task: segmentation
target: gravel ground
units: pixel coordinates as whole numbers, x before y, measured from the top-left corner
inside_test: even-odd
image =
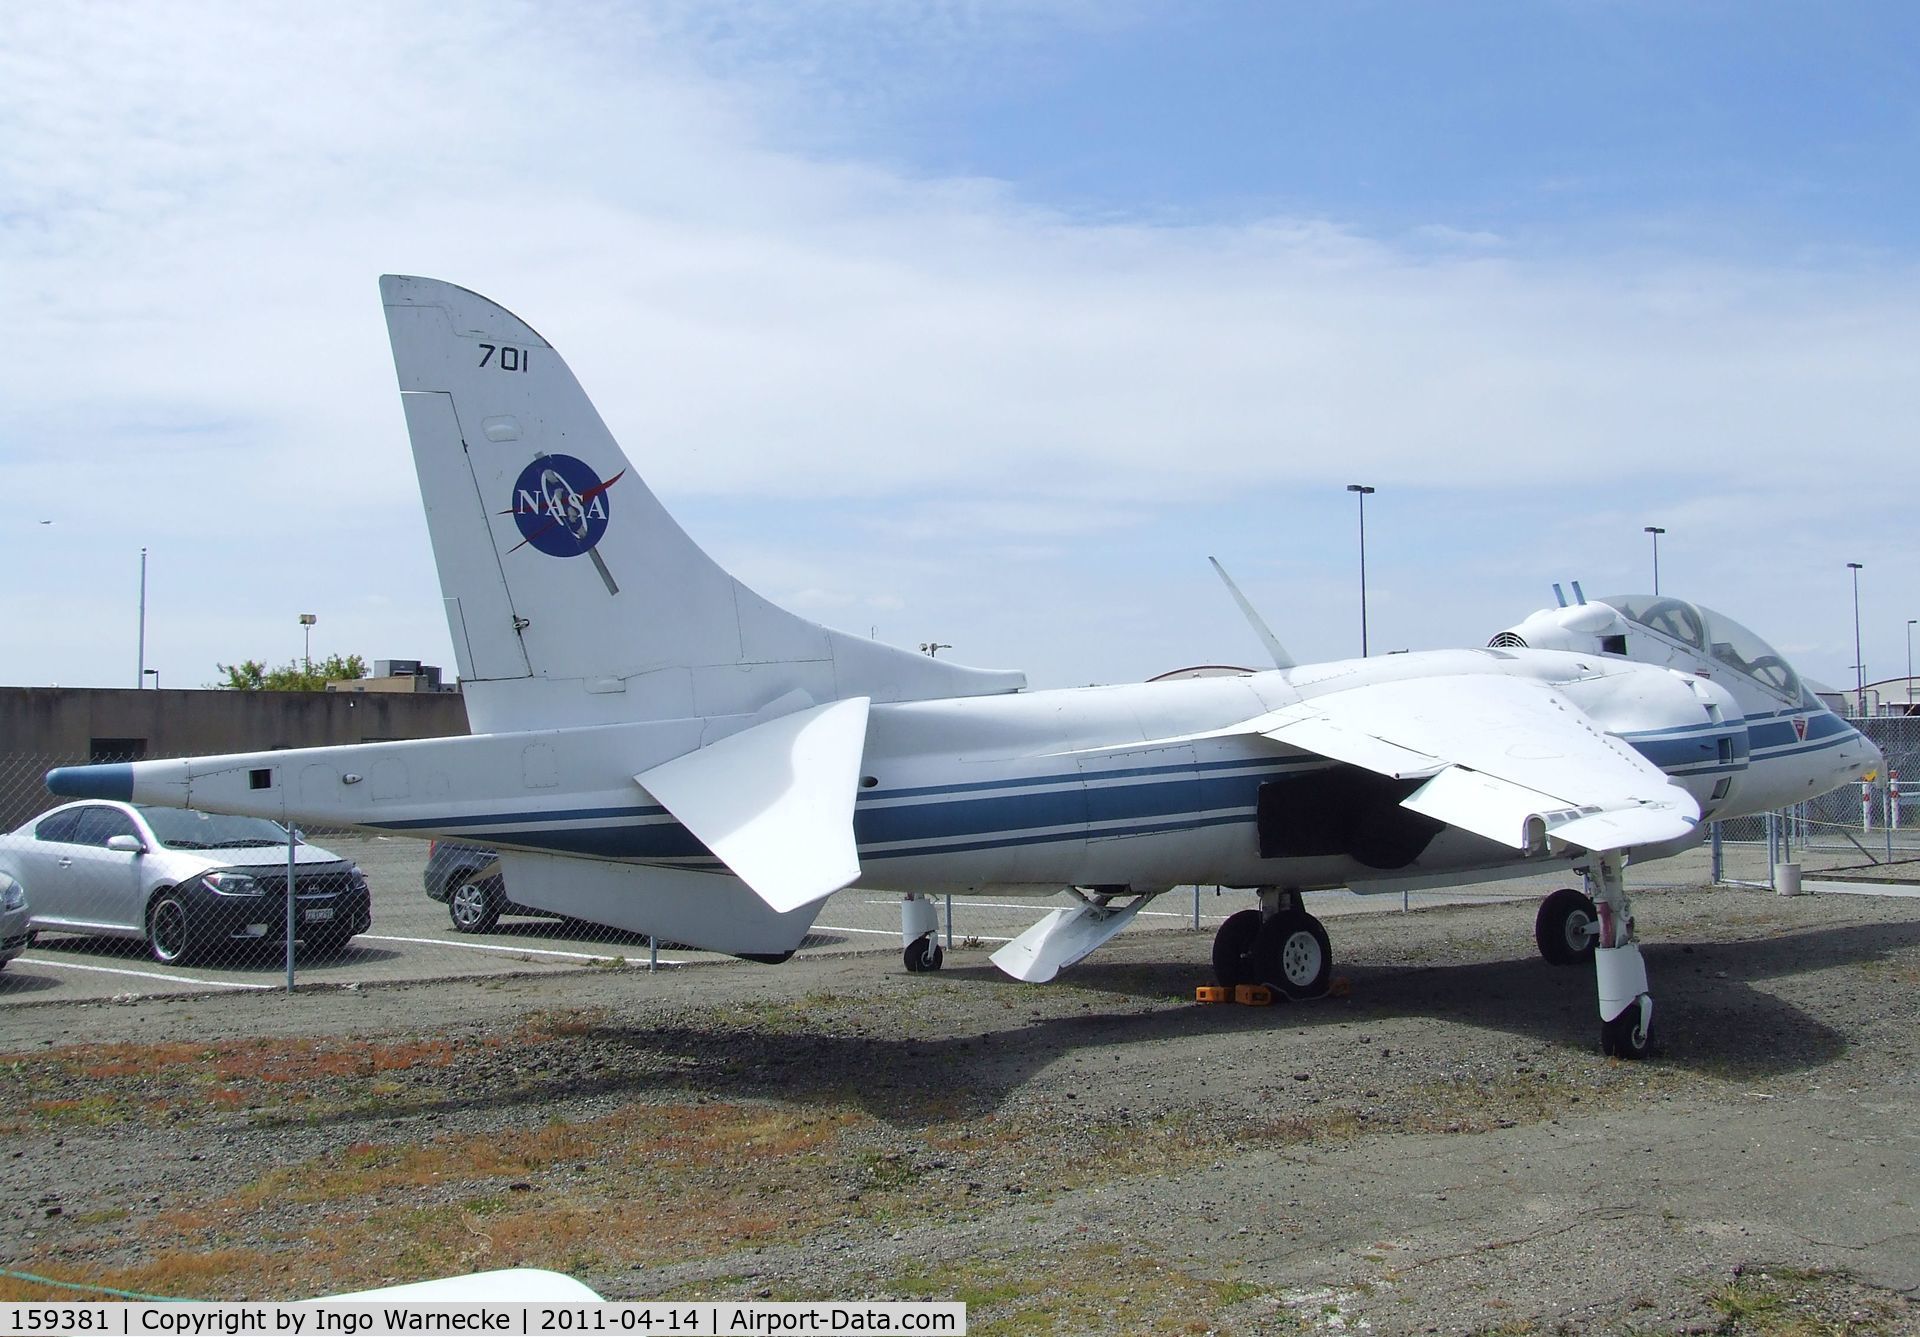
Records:
[[[1012,984],[968,950],[933,977],[901,974],[896,952],[646,973],[596,970],[408,985],[16,1007],[4,1014],[0,1267],[148,1293],[226,1299],[282,1298],[518,1263],[569,1270],[611,1298],[960,1298],[976,1332],[1920,1332],[1920,1121],[1916,1121],[1920,900],[1678,889],[1635,898],[1659,1010],[1660,1052],[1642,1065],[1599,1057],[1591,970],[1550,968],[1531,954],[1531,904],[1472,905],[1339,919],[1335,997],[1273,1008],[1197,1006],[1210,938],[1186,932],[1128,936],[1047,987]],[[68,1295],[0,1277],[0,1296]]]

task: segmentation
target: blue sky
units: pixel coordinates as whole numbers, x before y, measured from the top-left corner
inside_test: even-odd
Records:
[[[1257,662],[1259,650],[1204,562],[1218,554],[1298,656],[1331,658],[1358,650],[1352,481],[1369,482],[1369,576],[1375,649],[1481,643],[1577,578],[1592,592],[1651,584],[1647,524],[1663,524],[1662,586],[1733,613],[1829,682],[1853,679],[1849,560],[1860,560],[1868,678],[1904,672],[1905,618],[1920,615],[1911,513],[1920,404],[1919,13],[1906,6],[1779,4],[839,4],[408,4],[312,9],[211,3],[0,8],[0,289],[10,321],[0,367],[0,484],[19,501],[0,529],[0,682],[132,685],[139,548],[151,548],[147,659],[169,687],[212,682],[215,662],[299,653],[298,612],[318,613],[314,650],[451,662],[373,283],[380,271],[430,273],[485,292],[525,317],[566,356],[643,473],[698,539],[770,598],[903,645],[938,638],[969,663],[1025,668],[1039,686],[1128,679],[1191,662]]]

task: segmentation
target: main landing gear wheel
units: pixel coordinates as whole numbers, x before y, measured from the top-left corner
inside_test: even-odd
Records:
[[[1291,1000],[1324,996],[1330,979],[1332,959],[1329,938],[1321,922],[1300,907],[1295,895],[1287,907],[1270,914],[1250,909],[1231,914],[1219,927],[1213,947],[1213,966],[1218,983],[1229,989],[1248,982],[1269,984]]]
[[[1598,937],[1599,923],[1595,902],[1574,888],[1562,888],[1552,892],[1542,903],[1536,916],[1535,937],[1540,954],[1551,965],[1568,965],[1591,960]]]
[[[1329,937],[1320,921],[1303,910],[1293,910],[1274,916],[1262,925],[1251,954],[1251,959],[1258,963],[1264,980],[1278,988],[1291,999],[1318,998],[1327,992],[1332,961]]]
[[[1229,989],[1257,979],[1256,969],[1249,960],[1249,954],[1259,936],[1261,928],[1261,912],[1254,909],[1246,909],[1229,916],[1218,928],[1212,950],[1212,959],[1215,976],[1220,986]]]
[[[907,970],[913,973],[937,971],[943,966],[944,952],[932,933],[913,940],[904,950],[904,963]]]

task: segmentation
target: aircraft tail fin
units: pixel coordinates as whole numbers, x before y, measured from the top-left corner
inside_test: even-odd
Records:
[[[398,379],[460,674],[475,732],[752,713],[784,695],[820,704],[855,696],[891,701],[1005,692],[1025,686],[1019,673],[972,669],[824,628],[770,604],[729,575],[688,537],[643,482],[565,363],[544,338],[504,308],[466,289],[432,279],[388,275],[380,283]]]

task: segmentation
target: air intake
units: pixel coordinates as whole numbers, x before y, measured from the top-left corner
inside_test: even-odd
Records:
[[[1503,631],[1492,638],[1488,643],[1489,648],[1518,649],[1528,648],[1526,640],[1512,631]]]

